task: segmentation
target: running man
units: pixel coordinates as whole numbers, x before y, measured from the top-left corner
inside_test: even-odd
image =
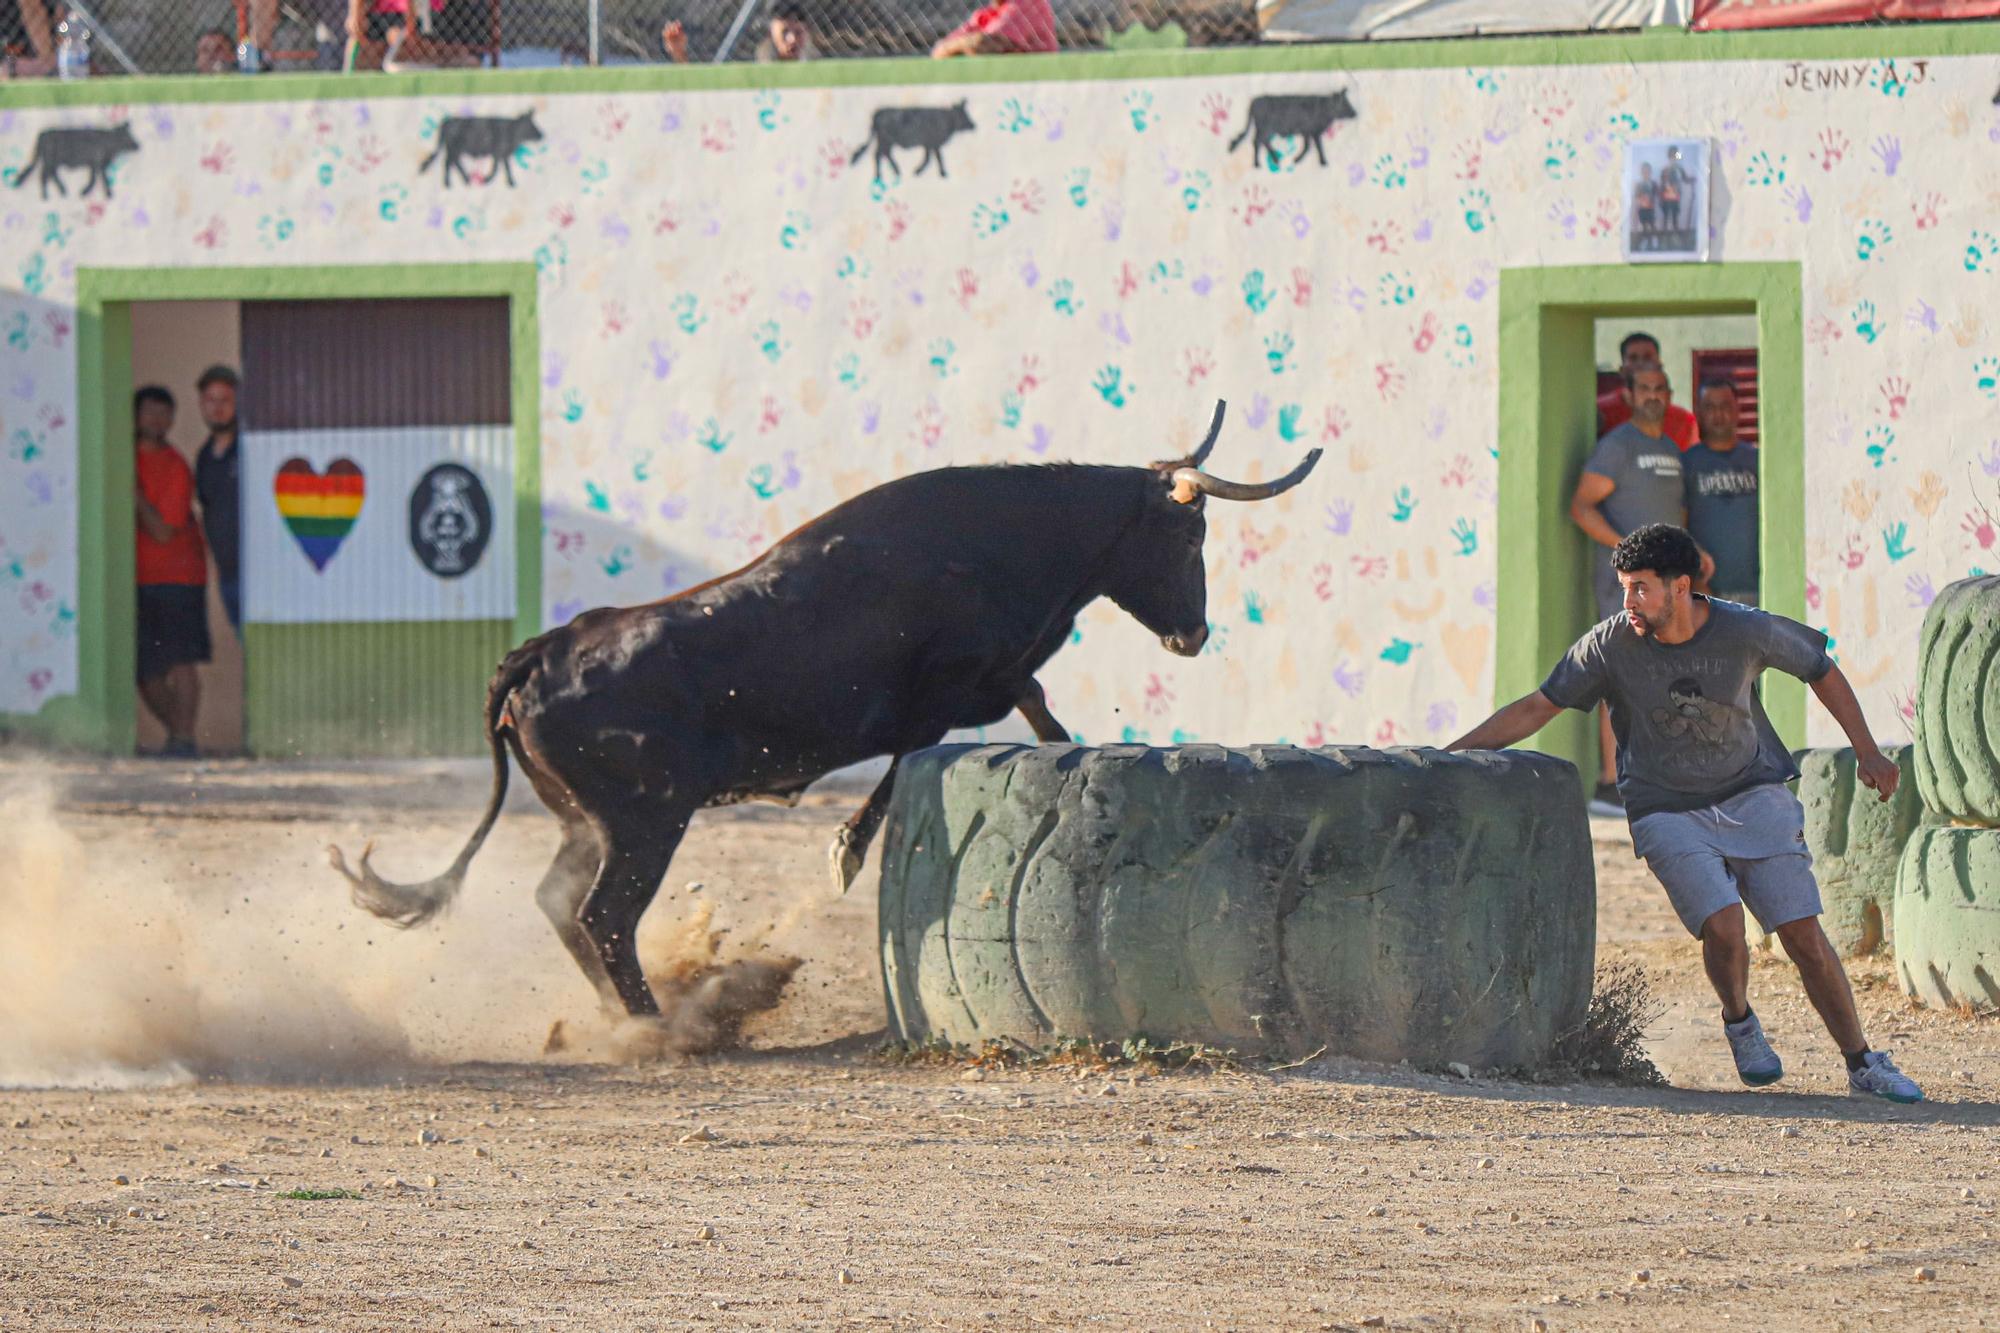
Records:
[[[1618,743],[1618,775],[1635,850],[1662,883],[1682,924],[1701,942],[1705,969],[1721,1002],[1723,1026],[1743,1083],[1760,1088],[1780,1080],[1784,1071],[1749,1003],[1745,904],[1795,961],[1807,994],[1846,1059],[1851,1091],[1909,1104],[1924,1099],[1919,1087],[1866,1042],[1845,970],[1819,924],[1821,902],[1803,832],[1803,808],[1784,784],[1800,775],[1759,704],[1754,685],[1768,666],[1803,679],[1850,739],[1860,781],[1887,801],[1898,785],[1899,769],[1879,751],[1848,681],[1826,653],[1827,636],[1798,622],[1692,592],[1702,560],[1693,538],[1682,528],[1657,522],[1637,529],[1619,541],[1611,560],[1623,592],[1623,611],[1598,624],[1573,646],[1539,689],[1507,705],[1447,749],[1502,749],[1534,734],[1567,707],[1587,711],[1606,700]]]

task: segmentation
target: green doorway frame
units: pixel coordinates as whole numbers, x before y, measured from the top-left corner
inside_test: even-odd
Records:
[[[1758,327],[1761,601],[1766,610],[1805,620],[1802,276],[1797,262],[1701,265],[1611,265],[1506,269],[1499,280],[1499,489],[1495,701],[1502,704],[1536,689],[1560,656],[1594,620],[1587,573],[1588,541],[1567,516],[1568,501],[1595,437],[1594,323],[1601,317],[1753,313]],[[1586,777],[1596,772],[1599,734],[1593,717],[1568,710],[1528,744],[1572,761]],[[1804,745],[1805,686],[1789,677],[1774,675],[1765,680],[1763,698],[1770,718],[1789,747]]]
[[[134,544],[131,445],[132,340],[130,306],[136,302],[499,297],[509,300],[510,404],[515,439],[516,603],[514,630],[517,642],[540,631],[541,576],[540,457],[540,369],[537,268],[525,263],[175,268],[79,268],[77,275],[78,432],[77,496],[78,524],[77,692],[52,701],[23,727],[57,745],[111,753],[131,752],[136,742]]]

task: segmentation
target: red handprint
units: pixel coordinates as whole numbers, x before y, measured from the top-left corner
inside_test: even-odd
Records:
[[[1900,420],[1908,404],[1908,395],[1910,387],[1907,381],[1897,375],[1891,375],[1878,386],[1878,391],[1885,401],[1886,413],[1890,420]]]

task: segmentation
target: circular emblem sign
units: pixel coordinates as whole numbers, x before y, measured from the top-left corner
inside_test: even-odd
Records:
[[[492,533],[492,507],[486,490],[476,474],[457,463],[441,463],[425,473],[412,492],[409,503],[409,539],[416,556],[428,571],[441,578],[457,578],[471,571],[480,561]]]

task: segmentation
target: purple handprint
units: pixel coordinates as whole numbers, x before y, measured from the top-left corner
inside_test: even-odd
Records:
[[[1324,512],[1327,520],[1324,526],[1331,533],[1341,536],[1348,535],[1351,530],[1355,507],[1349,500],[1339,499],[1325,506]]]
[[[1260,393],[1253,396],[1251,403],[1244,416],[1245,423],[1254,430],[1262,428],[1269,418],[1271,403],[1267,396]]]
[[[1356,697],[1361,693],[1365,683],[1365,672],[1352,666],[1347,658],[1343,658],[1337,665],[1332,674],[1333,681],[1340,689],[1351,697]]]
[[[1927,575],[1917,574],[1911,576],[1906,580],[1905,587],[1910,597],[1910,605],[1916,608],[1928,608],[1935,599],[1936,595],[1931,578]]]
[[[1478,584],[1473,588],[1472,597],[1474,604],[1484,610],[1493,611],[1496,605],[1495,587],[1491,582]]]
[[[1920,328],[1934,336],[1938,331],[1938,323],[1936,310],[1920,297],[1905,315],[1906,324],[1912,327]]]
[[[40,472],[30,473],[24,482],[34,503],[39,506],[50,504],[53,498],[53,487],[46,474]]]
[[[621,248],[628,244],[631,238],[630,228],[620,217],[612,216],[604,219],[600,225],[600,234]]]
[[[1349,187],[1358,187],[1364,184],[1366,180],[1366,168],[1357,162],[1349,165],[1347,174]]]
[[[1198,297],[1206,297],[1212,289],[1214,280],[1212,276],[1204,272],[1196,276],[1191,283],[1191,289]]]
[[[1046,425],[1038,423],[1033,426],[1031,433],[1031,439],[1028,447],[1030,451],[1038,455],[1046,454],[1052,444],[1052,433]]]
[[[651,372],[654,380],[664,380],[670,375],[675,363],[675,358],[669,349],[659,340],[652,340],[648,346],[652,360]]]
[[[671,522],[677,522],[686,516],[689,502],[683,496],[673,496],[662,501],[657,507],[657,511],[661,517]]]
[[[1892,178],[1896,175],[1902,156],[1902,151],[1899,138],[1893,135],[1884,135],[1873,144],[1872,150],[1878,161],[1883,174]]]
[[[1132,339],[1123,319],[1122,312],[1110,313],[1110,312],[1100,314],[1099,323],[1100,330],[1123,345],[1131,345]]]
[[[1032,289],[1037,287],[1041,273],[1034,259],[1031,254],[1024,261],[1019,271],[1021,279],[1026,287]]]
[[[1458,719],[1458,711],[1456,705],[1448,701],[1440,701],[1431,705],[1426,716],[1426,729],[1433,734],[1437,734],[1455,726]]]
[[[553,603],[550,608],[552,623],[559,625],[566,624],[584,611],[587,605],[582,599],[571,599]]]
[[[862,429],[864,434],[872,435],[879,429],[881,409],[879,402],[869,401],[861,404]]]
[[[545,388],[554,389],[563,384],[566,362],[562,355],[553,351],[545,354],[542,382]]]
[[[1980,465],[1984,474],[1989,477],[2000,477],[2000,439],[1990,442],[1988,453],[1980,461]]]
[[[1412,234],[1415,240],[1420,243],[1428,243],[1433,237],[1434,232],[1433,221],[1430,217],[1423,217],[1414,228]]]
[[[1124,218],[1123,206],[1114,202],[1106,205],[1101,214],[1104,226],[1104,236],[1107,241],[1115,242],[1121,238]]]
[[[1801,184],[1788,185],[1783,194],[1784,202],[1793,209],[1799,222],[1804,223],[1810,222],[1813,210],[1813,201],[1811,195]]]

